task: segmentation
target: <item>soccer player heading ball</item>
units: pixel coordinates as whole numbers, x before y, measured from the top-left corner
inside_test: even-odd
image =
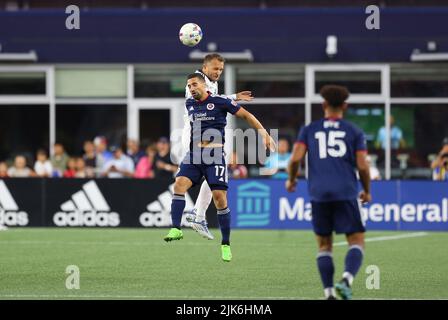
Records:
[[[301,129],[289,163],[289,177],[286,183],[286,189],[290,192],[294,192],[297,184],[297,175],[300,162],[308,151],[308,185],[312,208],[312,224],[317,239],[319,250],[317,257],[317,263],[324,289],[326,299],[335,299],[335,290],[344,299],[351,299],[352,293],[351,287],[353,280],[360,268],[363,258],[365,225],[361,215],[361,203],[371,202],[369,168],[366,158],[367,151],[364,134],[360,129],[350,122],[343,119],[343,114],[347,107],[348,90],[344,87],[333,85],[326,85],[321,89],[320,93],[324,100],[323,104],[324,118],[313,122]],[[332,232],[345,233],[349,246],[345,261],[345,269],[341,281],[333,285],[334,268],[332,256]],[[363,190],[358,196],[358,183],[355,172],[357,167]]]
[[[211,240],[215,239],[208,228],[206,220],[206,212],[212,200],[212,192],[206,180],[201,185],[199,194],[198,196],[193,210],[187,213],[186,220],[191,223],[191,227],[202,236],[207,239]],[[211,94],[218,95],[218,81],[224,70],[225,61],[223,57],[216,53],[210,53],[205,56],[201,70],[197,70],[194,72],[203,76],[206,84],[206,88]],[[182,142],[184,155],[188,152],[191,138],[191,127],[187,108],[185,109],[184,120],[184,127],[182,135]],[[253,98],[251,91],[243,91],[227,96],[227,98],[237,101],[251,101]],[[186,99],[193,98],[187,85],[186,85]]]
[[[227,194],[228,184],[227,167],[224,157],[224,136],[227,113],[234,115],[246,121],[252,128],[257,129],[262,136],[265,147],[275,152],[275,143],[268,133],[257,119],[234,101],[225,97],[214,95],[207,91],[204,77],[200,74],[195,73],[188,76],[187,85],[192,97],[186,101],[185,107],[188,111],[192,131],[190,141],[189,151],[182,162],[175,181],[174,192],[171,209],[172,227],[164,239],[166,241],[179,240],[183,238],[181,227],[181,220],[185,205],[185,193],[194,185],[198,184],[204,176],[211,189],[218,216],[218,220],[222,236],[222,260],[229,262],[232,257],[230,249],[230,210],[227,204]]]

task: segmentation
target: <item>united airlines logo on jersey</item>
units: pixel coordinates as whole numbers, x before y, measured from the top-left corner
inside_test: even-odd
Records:
[[[144,227],[167,227],[171,225],[171,207],[172,199],[174,192],[174,184],[169,186],[169,189],[158,196],[157,200],[154,201],[148,204],[146,208],[147,211],[142,213],[139,218],[140,224]],[[185,196],[186,204],[184,211],[190,211],[194,208],[194,204],[190,196],[186,192]],[[187,226],[188,224],[183,216],[181,225]]]
[[[212,103],[208,103],[206,107],[207,107],[208,110],[213,110],[215,107],[216,106]]]
[[[25,211],[20,211],[18,206],[16,202],[3,180],[0,180],[0,224],[8,226],[26,226],[29,222],[28,215]]]
[[[270,213],[271,205],[270,201],[271,195],[271,188],[265,184],[257,182],[248,182],[237,187],[237,218],[236,227],[260,227],[269,225],[270,221]]]
[[[120,217],[118,213],[112,212],[102,193],[95,182],[92,180],[83,185],[82,189],[72,195],[71,200],[64,202],[61,206],[61,211],[54,214],[53,221],[56,226],[95,226],[104,227],[108,226],[113,227],[119,226],[120,222]]]

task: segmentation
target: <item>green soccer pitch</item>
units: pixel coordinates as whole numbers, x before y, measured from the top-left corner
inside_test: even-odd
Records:
[[[323,292],[316,267],[316,246],[313,234],[309,231],[233,230],[231,237],[233,260],[229,263],[221,261],[219,230],[214,229],[215,240],[205,240],[193,231],[185,228],[184,239],[167,243],[162,240],[168,229],[100,229],[12,228],[0,233],[0,299],[211,299],[322,299]],[[360,271],[353,285],[354,299],[448,299],[448,252],[445,245],[448,241],[448,233],[436,232],[372,232],[367,232],[366,254]],[[333,252],[336,267],[335,282],[341,277],[346,247],[343,237],[337,235]],[[72,275],[66,273],[66,267],[73,264],[79,268],[80,289],[66,289],[66,279]],[[372,274],[365,273],[369,264],[379,267],[379,289],[368,289],[366,283],[372,283]]]

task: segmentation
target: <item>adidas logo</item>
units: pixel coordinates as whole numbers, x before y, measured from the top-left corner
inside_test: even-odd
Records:
[[[194,109],[194,107],[190,107],[189,111],[193,111]]]
[[[29,221],[27,213],[23,211],[19,211],[19,207],[13,197],[3,180],[0,180],[0,224],[8,226],[24,226],[28,225]]]
[[[167,227],[171,226],[171,205],[172,199],[174,192],[174,184],[170,185],[168,190],[159,195],[157,200],[152,202],[146,206],[147,212],[142,213],[139,218],[140,224],[144,227]],[[186,192],[185,198],[186,202],[185,211],[193,210],[194,204],[190,196]],[[188,226],[189,224],[183,216],[182,221],[182,226]]]
[[[61,212],[57,212],[53,217],[53,221],[56,226],[97,226],[104,227],[108,226],[115,227],[120,225],[120,217],[118,213],[112,212],[102,193],[95,182],[92,180],[83,185],[82,190],[79,191],[72,195],[71,200],[64,202],[61,206]]]

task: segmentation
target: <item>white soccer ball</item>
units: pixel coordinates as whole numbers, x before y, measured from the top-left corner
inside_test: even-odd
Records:
[[[187,23],[182,26],[179,32],[179,38],[182,43],[183,44],[187,46],[192,47],[198,44],[201,40],[203,35],[201,29],[197,24],[193,23]]]

